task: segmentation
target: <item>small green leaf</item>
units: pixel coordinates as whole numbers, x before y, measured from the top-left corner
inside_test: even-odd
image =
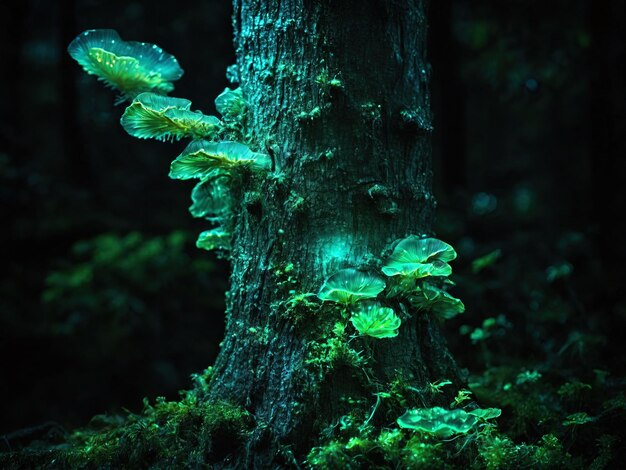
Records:
[[[429,276],[449,276],[453,271],[447,262],[456,258],[456,253],[451,246],[435,238],[421,238],[412,235],[402,240],[397,244],[382,270],[385,275],[390,276],[406,276],[418,279]]]
[[[331,301],[347,305],[355,303],[363,299],[374,298],[385,289],[385,282],[378,275],[350,268],[338,271],[327,279],[322,286],[318,295],[319,298],[324,301]]]
[[[439,407],[408,410],[406,413],[398,418],[397,422],[400,427],[426,432],[436,436],[446,438],[456,434],[464,434],[470,431],[478,421],[477,417],[460,409],[449,410]]]
[[[68,52],[84,69],[87,73],[95,75],[109,87],[117,89],[127,98],[132,98],[145,91],[153,91],[159,93],[168,93],[174,89],[172,82],[179,79],[184,73],[174,56],[170,55],[154,44],[122,40],[116,31],[107,29],[85,31],[77,36],[68,47]]]
[[[361,305],[356,313],[353,313],[350,320],[354,327],[361,335],[365,335],[377,338],[388,338],[397,336],[401,321],[391,308],[383,307],[377,303],[366,305]]]
[[[171,163],[170,177],[174,179],[209,178],[223,174],[227,174],[238,168],[247,168],[259,170],[269,169],[271,163],[267,155],[251,151],[248,146],[237,142],[210,142],[202,140],[197,140],[191,142],[179,156]]]
[[[139,94],[126,109],[121,119],[121,123],[124,129],[131,135],[138,138],[153,138],[164,141],[169,140],[178,140],[185,137],[196,138],[213,138],[220,129],[220,120],[214,116],[207,116],[198,111],[190,111],[191,101],[159,95],[148,92]]]

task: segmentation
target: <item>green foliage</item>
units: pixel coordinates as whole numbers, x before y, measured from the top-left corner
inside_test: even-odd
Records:
[[[155,321],[153,308],[158,304],[162,316],[169,311],[178,311],[181,307],[167,293],[172,282],[182,282],[191,288],[199,284],[189,279],[190,275],[198,279],[210,272],[212,265],[200,260],[194,262],[185,251],[191,242],[189,234],[178,231],[166,236],[148,237],[137,232],[132,232],[126,235],[107,234],[76,243],[72,249],[73,257],[72,262],[49,273],[46,278],[42,298],[49,327],[53,334],[66,335],[75,335],[93,328],[101,331],[101,337],[111,344],[127,335],[134,328],[148,329]]]
[[[75,432],[70,439],[71,448],[59,453],[58,460],[74,467],[89,465],[97,467],[104,466],[154,468],[195,467],[219,460],[238,451],[238,447],[251,429],[253,419],[244,409],[226,402],[201,402],[192,394],[188,394],[182,401],[168,402],[159,397],[154,406],[144,400],[144,412],[139,415],[130,413],[127,417],[96,417],[92,422],[92,427]]]
[[[496,249],[472,261],[472,273],[477,274],[484,269],[492,265],[501,257],[502,253],[501,249]]]
[[[357,309],[352,315],[350,320],[354,327],[360,334],[377,338],[389,338],[397,336],[401,321],[391,308],[384,307],[377,303],[372,303],[368,304],[359,304]]]
[[[377,275],[351,268],[347,268],[336,272],[325,281],[320,290],[318,297],[323,301],[330,301],[348,305],[353,304],[361,300],[366,299],[375,298],[386,286],[384,281]]]
[[[324,470],[344,469],[364,469],[408,468],[415,469],[446,468],[446,452],[441,443],[426,436],[408,436],[400,429],[382,429],[378,433],[370,427],[360,432],[349,426],[341,428],[346,435],[339,436],[322,445],[312,448],[307,457],[307,462],[312,468]]]
[[[422,238],[412,235],[398,242],[382,269],[383,273],[388,276],[401,276],[415,278],[417,279],[429,276],[447,276],[451,274],[452,270],[447,262],[455,259],[457,255],[453,248],[449,245],[439,240],[432,238]]]
[[[585,424],[596,420],[585,412],[578,412],[568,415],[563,422],[563,426],[575,426]]]
[[[152,138],[163,141],[170,140],[179,140],[186,137],[197,139],[211,139],[217,136],[221,126],[219,119],[213,116],[207,116],[198,111],[190,111],[191,101],[184,99],[168,97],[148,92],[144,92],[137,96],[126,109],[121,119],[121,125],[130,135],[139,138]]]
[[[305,364],[313,368],[322,377],[337,365],[342,364],[354,367],[362,367],[367,363],[367,359],[362,352],[351,347],[348,343],[345,336],[345,332],[341,325],[339,328],[335,327],[330,335],[326,338],[320,341],[313,341],[309,343],[307,357]]]
[[[174,89],[172,82],[177,80],[184,74],[175,58],[156,45],[132,41],[128,42],[121,39],[116,31],[104,29],[85,31],[75,38],[67,49],[69,53],[84,69],[87,73],[95,75],[108,86],[119,90],[125,98],[133,98],[144,91],[153,91],[159,93],[168,93]]]

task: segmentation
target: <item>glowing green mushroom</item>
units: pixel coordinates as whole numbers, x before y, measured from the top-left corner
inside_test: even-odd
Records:
[[[332,301],[346,305],[353,304],[363,299],[374,298],[383,291],[386,285],[383,279],[376,275],[371,273],[358,270],[352,268],[348,268],[336,272],[325,281],[320,290],[318,297],[323,301]]]
[[[248,168],[256,170],[269,169],[272,164],[267,154],[254,152],[246,145],[236,142],[210,142],[202,140],[197,140],[191,142],[179,156],[172,162],[169,176],[174,179],[185,179],[215,177],[221,174],[227,174],[238,168]]]
[[[459,314],[465,312],[465,306],[461,300],[452,296],[445,291],[427,283],[425,283],[418,287],[415,293],[408,298],[409,302],[414,306],[419,309],[429,310],[442,319],[450,319]]]
[[[233,90],[226,88],[215,100],[215,103],[217,111],[226,118],[235,118],[243,114],[246,108],[246,104],[241,89],[237,88]]]
[[[382,269],[383,273],[388,276],[400,276],[411,277],[417,279],[429,276],[447,276],[451,274],[452,270],[450,266],[447,262],[456,258],[456,253],[454,249],[446,243],[434,238],[420,238],[416,236],[409,236],[398,243]]]
[[[183,75],[183,71],[175,58],[156,45],[147,43],[122,40],[116,31],[107,29],[85,31],[75,38],[68,47],[68,52],[84,69],[87,73],[95,75],[109,87],[117,89],[127,98],[132,98],[145,91],[152,91],[165,94],[175,89],[172,82],[177,80]]]
[[[352,314],[350,320],[354,327],[361,335],[365,335],[377,338],[388,338],[397,336],[401,321],[392,308],[384,307],[377,303],[373,303],[368,305],[360,305],[358,310]]]
[[[192,191],[191,197],[193,202],[189,209],[192,216],[200,218],[206,218],[213,222],[221,222],[229,215],[232,201],[230,193],[227,187],[223,183],[226,178],[211,178],[213,179],[202,180],[196,185]]]
[[[196,243],[197,248],[208,250],[220,249],[225,250],[230,249],[230,234],[221,228],[215,228],[210,230],[202,232],[199,236]]]
[[[138,138],[154,138],[158,140],[178,140],[185,137],[196,138],[214,138],[220,129],[220,121],[217,117],[205,115],[198,111],[190,111],[191,104],[189,100],[164,96],[149,92],[144,92],[137,96],[126,109],[121,119],[121,123],[125,130],[131,135]]]
[[[439,407],[409,410],[397,419],[398,425],[403,428],[417,430],[432,434],[438,437],[446,438],[456,434],[464,434],[468,432],[475,426],[478,421],[478,417],[459,409],[449,410]]]

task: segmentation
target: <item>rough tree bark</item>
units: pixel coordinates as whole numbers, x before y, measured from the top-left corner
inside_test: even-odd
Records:
[[[286,465],[293,456],[299,461],[313,445],[320,429],[345,414],[347,405],[339,399],[345,394],[373,400],[360,371],[340,363],[320,374],[310,364],[311,350],[329,335],[334,319],[325,317],[324,308],[311,311],[297,322],[288,314],[288,299],[296,293],[317,293],[325,277],[344,267],[375,266],[386,246],[405,235],[430,233],[435,203],[431,190],[431,118],[428,88],[429,69],[425,49],[427,29],[425,0],[386,1],[310,0],[234,0],[234,20],[237,63],[233,71],[250,106],[248,122],[256,138],[272,156],[276,176],[262,181],[248,180],[237,190],[240,203],[232,244],[232,277],[228,301],[226,333],[206,400],[225,399],[242,405],[254,415],[257,425],[243,453],[228,465],[244,468],[269,468],[274,465]],[[463,381],[433,318],[414,314],[411,320],[403,323],[398,337],[369,345],[371,380],[387,383],[400,373],[418,390],[426,390],[428,382],[446,378],[460,385]],[[422,405],[433,404],[433,397],[424,392],[419,398]]]

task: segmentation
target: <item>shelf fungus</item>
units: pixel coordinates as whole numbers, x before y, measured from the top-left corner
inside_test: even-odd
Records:
[[[386,285],[384,280],[377,275],[351,268],[347,268],[336,272],[325,281],[320,290],[318,297],[323,301],[331,301],[347,305],[353,304],[364,299],[374,298],[385,289]]]
[[[163,141],[170,140],[179,140],[186,137],[196,139],[206,138],[210,139],[216,136],[220,128],[220,120],[214,116],[208,116],[198,111],[191,111],[191,101],[184,99],[165,96],[149,92],[145,92],[138,95],[126,109],[121,119],[122,126],[130,135],[139,138],[152,138]]]
[[[252,151],[248,146],[237,142],[210,142],[203,140],[197,140],[191,142],[177,158],[172,162],[169,176],[174,179],[180,179],[207,178],[230,174],[237,169],[248,168],[255,171],[266,170],[270,168],[271,162],[268,155]]]
[[[377,303],[361,303],[352,315],[350,319],[351,323],[360,334],[377,338],[389,338],[397,336],[401,321],[392,308],[384,307]]]
[[[446,243],[434,238],[421,238],[411,235],[398,243],[382,268],[382,272],[388,276],[403,276],[418,279],[430,276],[448,276],[453,272],[448,262],[455,259],[457,255],[454,249]]]
[[[196,242],[197,248],[208,250],[213,250],[217,249],[226,250],[230,250],[230,234],[221,228],[220,227],[201,232]]]
[[[95,75],[109,87],[119,90],[122,94],[122,99],[131,99],[143,92],[152,91],[164,94],[170,92],[174,89],[173,81],[177,80],[184,74],[175,57],[165,51],[156,45],[147,43],[122,40],[116,31],[107,29],[85,31],[75,38],[68,47],[68,52],[84,69],[89,74]]]
[[[228,119],[237,117],[243,115],[246,109],[246,104],[241,89],[237,88],[233,90],[227,87],[215,100],[215,105],[217,110],[223,117]]]
[[[212,222],[221,222],[225,220],[230,213],[232,204],[231,195],[227,187],[223,182],[224,178],[211,178],[199,182],[193,189],[191,195],[192,205],[188,208],[193,217],[201,218],[205,218]]]

